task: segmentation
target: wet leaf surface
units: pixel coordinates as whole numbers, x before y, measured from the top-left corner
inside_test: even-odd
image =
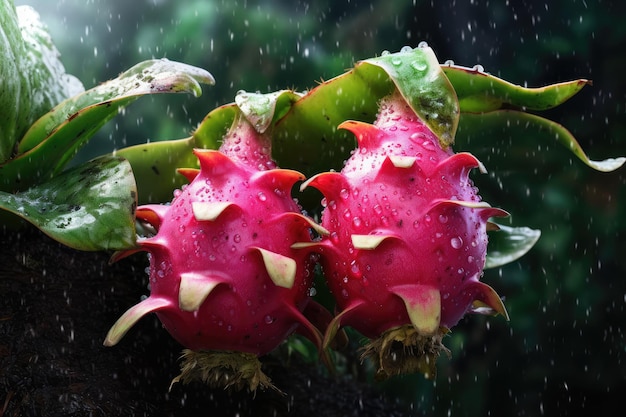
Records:
[[[28,221],[56,240],[70,247],[83,250],[123,249],[134,246],[135,239],[134,216],[136,205],[136,187],[130,164],[120,157],[102,157],[69,170],[54,178],[18,194],[0,192],[0,207]]]

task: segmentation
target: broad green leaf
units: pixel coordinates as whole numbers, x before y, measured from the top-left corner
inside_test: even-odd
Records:
[[[227,132],[233,123],[239,111],[238,107],[235,103],[231,103],[219,107],[208,113],[199,125],[192,135],[194,144],[197,147],[209,149],[215,149],[219,148],[223,137]]]
[[[65,73],[65,69],[59,59],[59,54],[38,15],[30,6],[21,6],[15,9],[11,0],[1,0],[0,6],[0,106],[2,113],[0,120],[0,161],[4,161],[10,157],[19,138],[35,120],[66,98],[83,91],[83,86],[76,78]]]
[[[153,142],[129,147],[117,151],[115,155],[125,158],[131,164],[137,183],[139,204],[169,202],[173,197],[172,192],[188,182],[183,175],[177,173],[177,168],[198,168],[198,162],[193,152],[195,145],[194,137],[170,141]]]
[[[134,213],[136,206],[136,187],[130,164],[122,158],[105,156],[73,168],[54,178],[18,194],[0,192],[0,207],[27,220],[52,238],[72,248],[83,250],[115,250],[126,249],[135,245]]]
[[[33,124],[18,146],[19,155],[0,166],[2,173],[0,188],[7,191],[14,191],[26,188],[52,175],[59,173],[76,152],[100,127],[117,114],[119,110],[143,95],[150,94],[187,92],[197,96],[201,94],[200,82],[211,84],[214,82],[211,74],[198,68],[167,60],[151,60],[138,64],[116,78],[61,103]]]
[[[513,141],[525,142],[529,139],[533,141],[533,147],[535,142],[556,140],[562,144],[587,165],[599,171],[608,172],[620,168],[626,161],[625,157],[610,158],[598,161],[589,159],[573,135],[563,126],[553,121],[532,114],[511,110],[499,110],[491,112],[475,114],[471,113],[462,113],[457,137],[487,138],[494,137],[500,137],[504,134],[511,137]]]
[[[29,106],[20,106],[29,115],[22,130],[18,133],[23,133],[37,119],[48,112],[55,106],[64,100],[83,92],[84,88],[83,84],[75,77],[66,73],[63,65],[60,60],[60,53],[56,48],[49,34],[45,25],[41,22],[39,14],[30,6],[20,6],[16,8],[21,32],[26,48],[22,66],[30,83]]]
[[[521,257],[529,251],[539,239],[541,232],[527,227],[511,227],[498,224],[499,230],[490,233],[485,268],[495,268],[507,264],[516,260]]]
[[[563,103],[581,90],[585,85],[590,84],[590,81],[583,79],[560,83],[537,88],[528,88],[513,84],[489,74],[478,68],[470,68],[445,64],[441,67],[457,93],[461,112],[487,112],[499,109],[506,105],[535,110],[546,110],[557,106]]]
[[[0,161],[4,161],[11,155],[16,139],[16,132],[18,128],[18,116],[20,112],[20,90],[27,87],[20,75],[20,57],[25,54],[25,47],[17,21],[17,15],[12,0],[0,0],[0,107],[2,111],[0,115]]]
[[[202,69],[189,65],[165,59],[160,59],[141,62],[113,79],[99,85],[83,93],[67,99],[34,123],[19,143],[18,154],[29,151],[44,141],[49,139],[49,136],[63,124],[70,121],[90,109],[101,107],[99,111],[109,118],[117,114],[119,109],[140,97],[148,94],[171,93],[190,93],[197,97],[203,93],[199,83],[214,84],[214,79],[210,73]]]
[[[166,145],[147,144],[119,153],[129,159],[137,175],[141,203],[170,201],[173,189],[185,181],[176,172],[176,163],[186,163],[182,167],[198,167],[192,153],[193,147],[217,149],[239,112],[243,113],[251,124],[261,133],[268,131],[272,138],[272,155],[281,167],[298,170],[308,177],[331,169],[340,170],[355,145],[353,135],[346,131],[336,129],[344,120],[375,121],[379,100],[397,88],[421,116],[433,122],[430,127],[448,140],[456,128],[456,118],[461,110],[457,136],[472,135],[483,140],[511,131],[512,136],[520,134],[524,130],[514,127],[522,120],[527,121],[532,133],[543,132],[538,136],[558,139],[594,168],[604,170],[614,169],[624,162],[620,159],[603,161],[589,161],[572,135],[561,126],[542,118],[520,112],[504,111],[480,115],[467,113],[468,109],[491,109],[503,106],[525,106],[536,109],[558,105],[581,89],[585,82],[571,82],[535,89],[526,89],[480,72],[459,67],[441,67],[430,48],[404,48],[401,52],[361,61],[352,70],[322,83],[304,94],[286,90],[265,94],[257,94],[242,92],[235,97],[235,102],[216,108],[207,115],[189,140],[174,144],[170,150]],[[459,95],[467,103],[459,109],[455,103],[457,95],[453,87],[460,89]],[[452,84],[448,82],[444,72],[451,74]],[[441,109],[441,116],[434,117],[435,109]],[[152,159],[143,157],[147,151]]]
[[[138,204],[157,203],[163,203],[171,200],[173,190],[180,187],[188,181],[177,172],[178,168],[199,168],[198,160],[193,153],[193,148],[216,149],[220,146],[222,138],[232,124],[238,112],[238,107],[234,103],[216,108],[207,115],[191,137],[177,140],[154,142],[132,146],[118,150],[115,154],[128,160],[133,169],[138,187]]]

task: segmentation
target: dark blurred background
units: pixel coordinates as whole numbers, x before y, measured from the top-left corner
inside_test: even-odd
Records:
[[[217,86],[205,87],[203,97],[165,96],[143,98],[117,117],[78,155],[81,160],[131,144],[186,137],[212,108],[232,101],[237,90],[268,92],[285,88],[307,89],[352,67],[355,61],[427,41],[442,62],[449,59],[463,66],[482,65],[486,71],[517,84],[536,86],[579,78],[591,78],[594,83],[562,106],[542,114],[568,127],[593,159],[626,155],[626,2],[585,0],[527,1],[351,1],[139,0],[16,0],[16,4],[33,4],[48,25],[68,72],[80,78],[88,89],[145,59],[165,57],[205,68],[216,77]],[[381,386],[391,395],[412,402],[417,416],[541,416],[597,415],[620,407],[626,388],[626,168],[610,173],[593,172],[557,143],[543,143],[530,136],[504,131],[501,136],[458,140],[454,148],[475,153],[491,173],[473,177],[485,200],[512,213],[512,224],[541,229],[543,234],[535,248],[527,256],[503,268],[486,271],[484,279],[504,297],[512,321],[474,316],[463,319],[445,342],[452,352],[451,358],[442,357],[435,382],[415,376],[394,379]]]

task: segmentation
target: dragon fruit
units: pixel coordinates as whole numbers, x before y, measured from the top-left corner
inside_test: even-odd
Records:
[[[127,311],[110,330],[105,341],[108,346],[115,345],[139,319],[154,311],[163,325],[176,340],[188,349],[183,356],[182,373],[174,381],[187,382],[197,377],[214,386],[232,386],[239,388],[273,387],[266,376],[261,372],[258,357],[271,351],[296,330],[320,346],[322,334],[302,313],[311,313],[312,318],[329,321],[331,315],[309,298],[316,256],[310,251],[290,248],[294,242],[312,241],[311,228],[320,228],[300,212],[300,208],[290,195],[293,184],[305,178],[297,171],[278,169],[270,156],[269,135],[259,133],[240,113],[225,136],[219,150],[194,150],[201,168],[179,170],[191,183],[174,192],[174,198],[170,205],[144,205],[137,209],[137,218],[153,226],[158,231],[154,236],[139,240],[139,248],[117,254],[115,260],[139,251],[149,251],[150,296]]]
[[[441,144],[438,138],[412,109],[398,90],[380,101],[377,119],[373,124],[355,121],[345,121],[338,127],[354,132],[358,145],[340,172],[325,172],[312,177],[300,187],[314,186],[324,195],[321,224],[329,233],[320,242],[300,244],[302,248],[315,247],[320,254],[323,270],[339,311],[325,334],[325,346],[331,341],[339,328],[350,325],[372,341],[364,348],[364,356],[372,358],[378,370],[377,376],[383,378],[399,374],[420,371],[427,376],[434,375],[436,358],[446,349],[441,342],[443,336],[468,312],[484,312],[507,314],[500,298],[490,286],[479,281],[486,260],[487,228],[496,226],[487,220],[493,216],[504,216],[505,212],[482,202],[468,175],[472,168],[483,166],[469,153],[454,153],[450,147]]]

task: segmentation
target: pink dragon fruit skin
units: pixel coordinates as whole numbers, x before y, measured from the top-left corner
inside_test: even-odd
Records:
[[[370,339],[376,339],[387,331],[409,325],[423,338],[444,334],[468,312],[486,307],[506,315],[502,302],[492,288],[479,281],[485,262],[488,218],[507,214],[482,202],[468,176],[470,170],[481,165],[475,157],[467,153],[454,154],[450,148],[442,149],[437,138],[416,115],[397,92],[381,101],[378,118],[374,125],[353,121],[344,122],[338,127],[350,130],[356,136],[358,147],[346,162],[341,172],[326,172],[313,177],[302,185],[318,188],[324,195],[322,225],[330,233],[317,245],[328,284],[336,300],[339,312],[326,333],[326,344],[334,337],[334,332],[341,326],[351,326]]]
[[[180,170],[191,182],[177,191],[171,205],[149,205],[138,207],[137,217],[153,225],[157,232],[155,236],[140,240],[138,249],[150,252],[150,296],[127,311],[109,331],[105,345],[116,344],[134,323],[148,313],[154,312],[172,336],[185,347],[195,351],[231,351],[262,355],[271,351],[296,329],[319,345],[321,341],[320,331],[301,313],[310,308],[317,316],[326,314],[307,296],[312,283],[315,258],[311,251],[290,248],[296,242],[311,241],[311,227],[318,227],[301,213],[298,206],[291,196],[291,187],[304,176],[296,171],[275,169],[264,139],[246,122],[240,120],[225,138],[221,150],[194,150],[200,162],[200,170]],[[117,257],[137,252],[133,250]]]

